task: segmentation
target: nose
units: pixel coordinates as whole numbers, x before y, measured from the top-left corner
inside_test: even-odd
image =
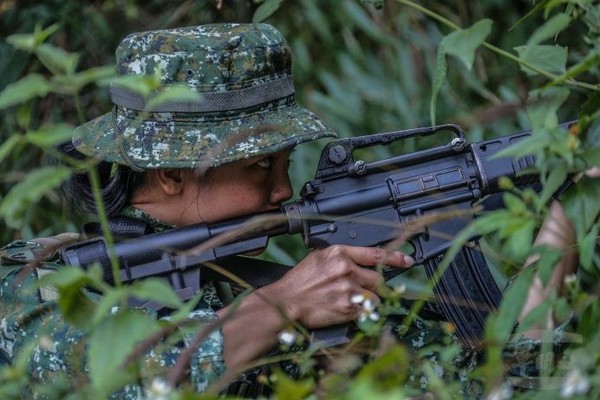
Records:
[[[269,198],[270,204],[278,206],[283,202],[290,199],[293,195],[293,190],[287,170],[286,169],[274,174]]]

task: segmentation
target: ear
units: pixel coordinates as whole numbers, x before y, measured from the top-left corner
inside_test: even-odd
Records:
[[[183,171],[179,169],[157,169],[155,174],[156,180],[158,184],[165,194],[170,195],[175,195],[179,194],[183,191],[184,185],[184,180],[182,176]]]

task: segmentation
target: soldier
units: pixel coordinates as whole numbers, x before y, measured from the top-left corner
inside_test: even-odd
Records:
[[[174,227],[211,222],[277,208],[293,195],[288,175],[289,157],[297,144],[335,135],[317,116],[295,102],[291,71],[291,54],[288,44],[277,30],[267,24],[215,24],[195,27],[135,33],[125,38],[116,50],[117,73],[122,76],[138,76],[158,74],[162,85],[183,85],[201,96],[153,105],[125,85],[111,85],[112,111],[77,128],[72,142],[65,151],[98,159],[104,205],[109,217],[127,217],[144,223],[145,231],[157,232]],[[292,320],[310,329],[325,327],[354,320],[361,308],[351,298],[358,293],[376,300],[375,290],[382,281],[380,274],[368,267],[383,264],[406,269],[415,262],[406,254],[374,248],[333,246],[311,252],[281,279],[257,290],[245,298],[232,314],[232,306],[224,305],[213,282],[204,282],[202,302],[189,318],[203,321],[221,319],[219,326],[197,349],[190,365],[191,380],[196,390],[202,391],[228,369],[234,371],[263,355],[277,343],[277,336]],[[75,236],[63,235],[51,240],[13,243],[2,250],[1,355],[10,363],[31,339],[46,338],[46,346],[38,346],[30,360],[33,377],[47,382],[57,373],[78,374],[74,362],[82,357],[83,334],[64,322],[57,308],[54,294],[43,289],[35,292],[30,284],[37,280],[40,269],[35,269],[26,277],[17,277],[22,266],[14,253],[30,252]],[[93,213],[97,211],[92,191],[86,175],[75,175],[65,191],[71,206]],[[183,349],[174,347],[147,355],[149,364],[172,365]],[[46,270],[60,267],[55,258],[49,255],[43,264]],[[138,397],[140,388],[128,386],[123,390],[124,396]]]
[[[100,160],[98,168],[104,178],[103,195],[108,216],[127,216],[144,221],[155,231],[202,222],[208,223],[253,212],[274,209],[293,195],[287,172],[293,147],[301,143],[335,135],[319,118],[296,102],[292,80],[290,48],[279,32],[267,24],[216,24],[203,26],[132,34],[123,40],[116,51],[117,72],[122,76],[159,74],[163,85],[182,84],[201,95],[194,100],[163,103],[148,111],[142,97],[124,86],[112,85],[110,93],[114,106],[112,111],[77,128],[72,144],[77,151]],[[234,370],[263,354],[277,342],[277,335],[287,324],[276,309],[282,310],[286,317],[309,328],[317,328],[354,320],[358,306],[350,301],[351,294],[365,291],[372,294],[382,278],[376,271],[362,267],[385,263],[401,268],[410,267],[412,259],[401,252],[386,252],[380,249],[335,246],[310,254],[280,280],[259,290],[245,299],[234,314],[198,348],[196,360],[202,360],[202,365],[191,366],[196,390],[202,390],[227,368]],[[33,335],[41,325],[54,326],[49,334],[55,351],[43,351],[33,369],[42,380],[53,370],[66,368],[65,357],[73,351],[73,344],[81,335],[61,321],[54,302],[21,293],[29,280],[21,281],[16,288],[13,279],[3,281],[2,311],[5,339],[1,344],[5,357],[12,359],[24,343],[20,338]],[[97,210],[86,176],[75,176],[67,191],[71,204],[92,213]],[[227,314],[230,307],[222,307],[211,281],[203,286],[204,304],[191,317],[211,320]],[[24,327],[16,319],[28,317],[31,322]],[[39,307],[53,311],[34,316]],[[26,301],[26,307],[17,307],[15,302]],[[117,169],[110,173],[114,163]]]

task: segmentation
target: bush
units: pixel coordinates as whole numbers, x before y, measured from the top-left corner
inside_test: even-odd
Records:
[[[600,5],[582,1],[544,1],[533,5],[490,0],[479,2],[391,1],[266,0],[260,3],[193,1],[167,5],[159,1],[69,1],[6,2],[0,7],[1,31],[12,33],[0,42],[0,136],[0,216],[2,220],[0,238],[5,242],[76,230],[82,221],[65,212],[58,201],[57,188],[71,173],[69,168],[45,165],[45,157],[56,155],[53,147],[69,138],[73,127],[110,109],[105,86],[113,76],[113,51],[122,36],[131,31],[222,21],[266,21],[278,27],[291,42],[295,58],[295,82],[301,102],[321,115],[343,137],[453,122],[463,127],[470,141],[500,136],[523,129],[532,129],[533,139],[507,153],[513,156],[535,154],[543,188],[540,192],[512,190],[505,210],[489,213],[468,230],[485,235],[499,279],[513,279],[509,297],[487,323],[485,357],[468,377],[480,379],[487,398],[520,398],[599,397],[600,311],[598,299],[600,264],[597,249],[600,186],[598,179],[582,176],[561,198],[565,211],[575,227],[580,266],[578,279],[567,281],[565,294],[554,294],[535,314],[541,318],[549,312],[573,318],[560,362],[543,363],[542,374],[535,382],[542,391],[522,391],[522,383],[506,382],[502,352],[532,276],[518,268],[530,254],[543,254],[535,267],[542,277],[549,277],[557,257],[533,246],[534,235],[548,211],[549,200],[568,176],[576,176],[600,163],[599,87],[598,83]],[[379,323],[364,325],[362,335],[370,336],[367,359],[350,353],[331,354],[330,368],[317,374],[311,352],[288,353],[301,370],[302,380],[289,380],[285,374],[274,373],[271,383],[276,398],[302,398],[311,394],[329,398],[369,398],[418,395],[421,383],[410,381],[407,364],[428,382],[427,390],[437,398],[462,396],[464,373],[456,362],[458,345],[428,346],[414,353],[397,343],[390,344],[384,327]],[[123,353],[115,355],[113,371],[93,370],[72,397],[106,393],[121,363],[134,348],[134,343],[119,343]],[[313,176],[321,144],[307,144],[296,152],[291,171],[295,188]],[[0,370],[1,393],[15,397],[28,384],[25,352],[16,364]],[[306,250],[298,241],[274,240],[268,257],[290,263]],[[111,293],[97,275],[82,272],[55,278],[63,287],[76,288],[92,283]],[[119,329],[142,331],[151,322],[135,313],[123,312]],[[408,139],[398,151],[407,153],[436,144],[436,138]],[[114,320],[103,319],[103,307],[90,306],[95,319],[85,329],[107,329]],[[108,350],[100,334],[91,334],[90,348],[96,357]],[[67,392],[68,381],[58,381],[43,390],[56,399]],[[578,129],[567,131],[558,128],[559,122],[579,119]],[[551,348],[541,347],[539,357],[543,361],[554,355]],[[384,304],[391,307],[401,294],[389,293]],[[390,149],[382,148],[373,157],[390,156]],[[437,365],[423,355],[437,353]],[[146,294],[169,289],[141,288]],[[112,299],[126,297],[126,291],[115,293]],[[439,366],[447,372],[442,376],[436,373]],[[427,291],[426,282],[416,288]]]

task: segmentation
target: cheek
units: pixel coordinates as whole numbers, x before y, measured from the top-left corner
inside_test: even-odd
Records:
[[[204,218],[209,219],[214,221],[222,219],[240,216],[264,210],[268,205],[268,192],[260,190],[254,185],[249,185],[247,181],[246,184],[241,183],[227,187],[216,187],[204,193],[202,197],[209,212]]]
[[[242,207],[245,208],[253,208],[262,206],[266,202],[267,196],[262,192],[255,187],[239,187],[229,190],[227,194],[234,206],[238,208]]]

